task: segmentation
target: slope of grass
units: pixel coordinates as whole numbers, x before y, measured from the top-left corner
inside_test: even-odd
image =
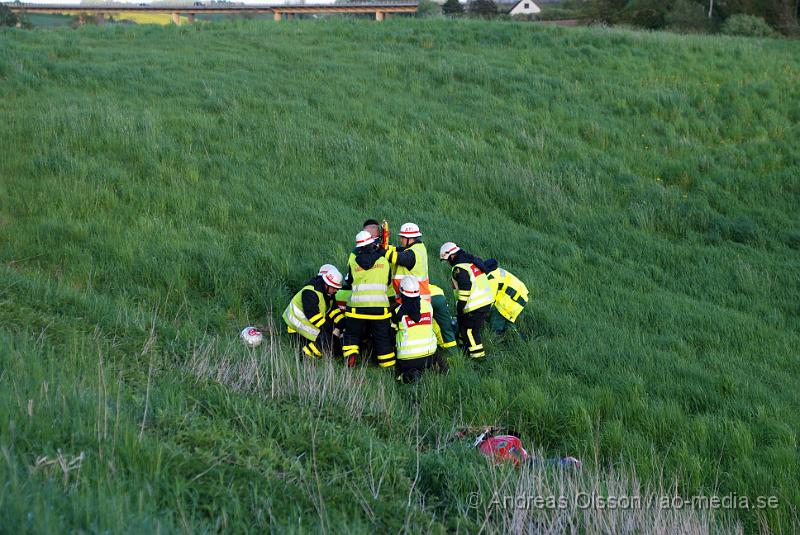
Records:
[[[695,37],[468,21],[326,21],[289,23],[242,22],[184,27],[115,27],[0,34],[0,363],[0,472],[0,531],[240,531],[334,529],[344,523],[353,531],[463,531],[515,529],[505,511],[468,507],[471,492],[503,491],[529,473],[492,468],[452,437],[454,427],[499,424],[513,427],[534,450],[584,457],[588,474],[617,464],[627,478],[685,495],[777,496],[778,508],[727,511],[717,520],[787,532],[797,527],[800,303],[800,128],[798,43],[782,41]],[[359,225],[368,216],[420,223],[431,251],[450,239],[485,257],[493,256],[528,283],[534,295],[521,323],[528,341],[489,337],[490,361],[483,367],[454,358],[451,373],[405,389],[375,368],[356,371],[297,363],[277,326],[263,347],[251,353],[234,339],[243,324],[274,322],[292,294],[324,261],[343,265]],[[446,285],[447,270],[432,264],[432,278]]]

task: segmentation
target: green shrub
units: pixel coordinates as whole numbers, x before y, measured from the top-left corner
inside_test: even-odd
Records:
[[[535,21],[540,20],[538,14],[523,14],[511,15],[503,14],[496,17],[500,20],[509,19],[515,21]]]
[[[541,20],[560,20],[582,18],[583,16],[583,10],[579,7],[567,7],[563,5],[549,5],[539,6],[542,7],[542,11],[538,14],[535,15],[536,19]]]
[[[760,17],[742,14],[738,14],[730,17],[724,22],[721,29],[721,34],[750,37],[771,37],[776,35],[776,32],[768,25],[764,19]]]

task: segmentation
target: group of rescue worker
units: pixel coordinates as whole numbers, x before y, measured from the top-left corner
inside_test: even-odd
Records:
[[[283,313],[288,332],[299,337],[302,354],[312,358],[321,358],[325,354],[342,357],[349,368],[371,353],[379,366],[394,369],[398,380],[409,382],[416,380],[424,370],[448,371],[447,358],[439,348],[448,353],[459,344],[465,354],[474,359],[484,359],[486,354],[480,332],[488,319],[490,328],[498,333],[515,328],[514,324],[527,303],[528,291],[524,283],[491,259],[484,260],[464,250],[453,242],[446,242],[440,247],[439,258],[451,265],[451,282],[456,298],[456,322],[453,321],[443,290],[430,283],[427,250],[419,227],[414,222],[402,225],[399,232],[399,246],[389,245],[387,225],[370,218],[355,238],[355,248],[348,257],[345,277],[334,265],[326,264],[296,293]]]

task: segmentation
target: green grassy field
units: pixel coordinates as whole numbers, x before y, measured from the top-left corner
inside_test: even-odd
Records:
[[[800,44],[791,41],[697,37],[472,21],[391,20],[385,23],[332,20],[274,24],[257,21],[174,27],[114,27],[0,33],[0,532],[231,532],[296,531],[523,532],[565,513],[592,533],[595,520],[622,529],[617,513],[638,518],[640,530],[652,531],[655,522],[641,511],[531,512],[523,520],[488,504],[493,492],[518,493],[547,481],[574,494],[576,488],[658,493],[777,496],[778,508],[726,511],[692,521],[790,533],[799,526],[800,322]],[[420,223],[431,251],[448,239],[500,262],[528,283],[533,298],[520,323],[528,341],[489,336],[486,366],[455,359],[447,377],[427,377],[415,387],[400,387],[380,370],[298,363],[287,340],[275,333],[255,352],[235,339],[241,326],[278,320],[288,299],[322,262],[344,264],[354,236],[367,216]],[[451,436],[458,426],[508,425],[545,456],[572,454],[585,460],[583,479],[493,467]],[[448,272],[436,262],[431,277],[446,286]],[[480,506],[469,506],[472,492],[480,492]]]

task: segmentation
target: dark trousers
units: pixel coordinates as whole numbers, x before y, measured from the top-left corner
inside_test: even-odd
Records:
[[[488,306],[458,316],[458,322],[459,336],[464,353],[476,359],[485,357],[485,352],[481,337],[481,330],[485,321],[489,306]]]
[[[426,369],[434,369],[439,372],[443,373],[448,371],[448,366],[446,358],[441,353],[436,353],[430,356],[413,359],[398,359],[395,366],[398,373],[397,379],[406,383],[410,383],[416,381]]]
[[[395,344],[390,319],[369,319],[346,317],[343,345],[343,354],[350,366],[354,365],[357,358],[361,355],[362,346],[362,340],[367,339],[371,340],[376,362],[382,367],[389,367],[395,365]]]
[[[299,334],[295,334],[298,340],[303,354],[311,358],[320,358],[326,353],[334,355],[341,354],[341,345],[329,330],[321,330],[315,341],[310,341]]]

